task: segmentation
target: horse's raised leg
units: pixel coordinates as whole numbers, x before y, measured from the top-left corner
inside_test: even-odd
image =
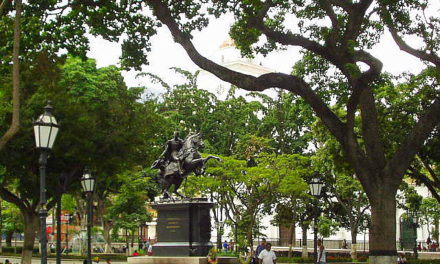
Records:
[[[163,199],[167,199],[171,198],[171,195],[168,190],[169,189],[171,185],[170,182],[162,178],[161,185],[162,185],[162,189]]]
[[[183,178],[179,179],[175,184],[174,193],[180,197],[183,198],[187,198],[187,197],[177,191],[180,187],[183,181]]]

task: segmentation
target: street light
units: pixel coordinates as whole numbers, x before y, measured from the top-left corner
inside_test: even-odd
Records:
[[[69,242],[68,238],[69,224],[71,219],[71,215],[69,213],[65,213],[67,214],[64,214],[64,218],[66,222],[66,232],[65,236],[66,242],[66,251],[65,249],[66,256],[69,252],[69,248],[68,244]]]
[[[323,182],[319,179],[315,177],[320,175],[316,171],[314,174],[315,178],[314,178],[309,182],[310,192],[316,199],[315,200],[315,206],[314,225],[314,255],[315,263],[317,263],[317,224],[319,212],[317,201],[318,198],[320,197],[323,185]]]
[[[415,238],[413,250],[415,258],[418,258],[417,239],[417,230],[419,219],[419,215],[417,211],[408,211],[409,220],[414,233],[414,240]]]
[[[364,219],[362,223],[362,224],[364,228],[364,243],[363,250],[365,254],[366,248],[365,250],[366,238],[366,232],[369,225],[369,221],[366,219]]]
[[[91,236],[92,218],[92,214],[91,201],[95,186],[95,178],[91,177],[91,172],[87,169],[85,169],[83,175],[83,179],[82,177],[81,182],[84,192],[86,193],[87,199],[87,262],[88,264],[92,264],[91,257]]]
[[[53,117],[52,112],[53,109],[48,102],[48,105],[44,107],[44,112],[34,123],[34,133],[36,145],[40,152],[39,162],[40,180],[40,208],[39,212],[40,220],[40,234],[41,256],[41,264],[47,264],[47,247],[46,224],[47,213],[46,204],[46,168],[48,155],[52,148],[58,133],[59,127],[55,118]]]

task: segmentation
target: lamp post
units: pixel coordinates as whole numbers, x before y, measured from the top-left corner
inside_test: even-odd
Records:
[[[364,228],[364,243],[363,247],[364,255],[366,250],[365,244],[366,246],[366,232],[369,225],[369,221],[366,219],[364,219],[362,223],[362,224]]]
[[[81,182],[84,192],[86,193],[87,199],[87,262],[88,264],[92,264],[91,257],[91,238],[92,216],[92,210],[91,205],[92,205],[91,201],[95,186],[95,178],[91,177],[90,171],[87,169],[85,169],[83,175],[83,179],[82,177]]]
[[[59,130],[59,127],[56,120],[52,114],[52,108],[49,104],[44,107],[44,112],[34,123],[34,133],[36,145],[40,152],[39,162],[40,180],[40,208],[39,212],[40,220],[40,234],[41,256],[41,264],[47,264],[47,247],[46,224],[47,213],[46,204],[46,168],[48,156],[52,148]]]
[[[413,250],[415,259],[416,258],[418,258],[417,239],[417,230],[419,218],[419,215],[417,211],[408,211],[409,220],[413,229],[414,235],[414,245]]]
[[[320,197],[322,188],[323,186],[323,182],[317,178],[313,178],[310,182],[309,184],[310,190],[311,195],[315,197],[315,201],[314,228],[314,260],[316,264],[317,262],[317,224],[319,212],[317,200]],[[318,176],[318,173],[315,173],[314,177]]]
[[[64,216],[64,218],[66,222],[66,232],[65,236],[66,244],[66,251],[65,249],[66,256],[69,252],[69,248],[68,244],[69,242],[68,238],[69,224],[71,217],[72,216],[68,213],[67,212]]]

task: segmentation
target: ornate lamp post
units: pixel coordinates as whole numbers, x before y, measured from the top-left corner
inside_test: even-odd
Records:
[[[36,146],[40,153],[39,161],[40,181],[40,208],[39,212],[40,220],[40,234],[41,256],[41,264],[47,264],[47,247],[46,224],[47,213],[46,204],[46,168],[48,156],[52,148],[59,130],[59,127],[56,120],[52,114],[52,108],[49,104],[44,107],[45,112],[34,122],[34,131]]]
[[[72,216],[68,213],[67,213],[65,214],[64,215],[64,219],[66,222],[66,232],[65,236],[66,244],[66,251],[65,249],[66,256],[69,252],[69,241],[68,236],[69,228],[69,224]]]
[[[369,225],[369,221],[366,219],[364,219],[362,223],[362,224],[364,228],[364,241],[363,250],[365,254],[366,248],[365,250],[366,240],[366,232]]]
[[[414,245],[413,250],[415,258],[418,258],[417,239],[417,227],[419,226],[418,221],[419,223],[419,215],[417,211],[410,211],[406,212],[408,213],[409,220],[413,229],[414,233]]]
[[[318,172],[314,174],[315,178],[312,179],[309,184],[310,190],[311,195],[312,195],[316,198],[314,207],[315,206],[314,225],[314,258],[316,264],[317,262],[317,223],[318,219],[319,211],[317,200],[321,195],[321,191],[323,186],[323,182],[317,178],[316,177],[317,175],[318,177]]]
[[[87,169],[85,169],[83,175],[83,179],[82,177],[81,182],[84,192],[86,193],[87,199],[87,262],[88,264],[92,264],[91,257],[91,238],[92,216],[92,210],[91,205],[92,205],[91,201],[95,186],[95,178],[91,177],[90,171]]]

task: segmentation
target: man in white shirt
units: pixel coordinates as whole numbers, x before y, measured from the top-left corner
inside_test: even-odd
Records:
[[[272,251],[271,250],[271,243],[266,243],[266,248],[258,255],[259,263],[260,264],[276,264],[276,256],[274,252]]]

